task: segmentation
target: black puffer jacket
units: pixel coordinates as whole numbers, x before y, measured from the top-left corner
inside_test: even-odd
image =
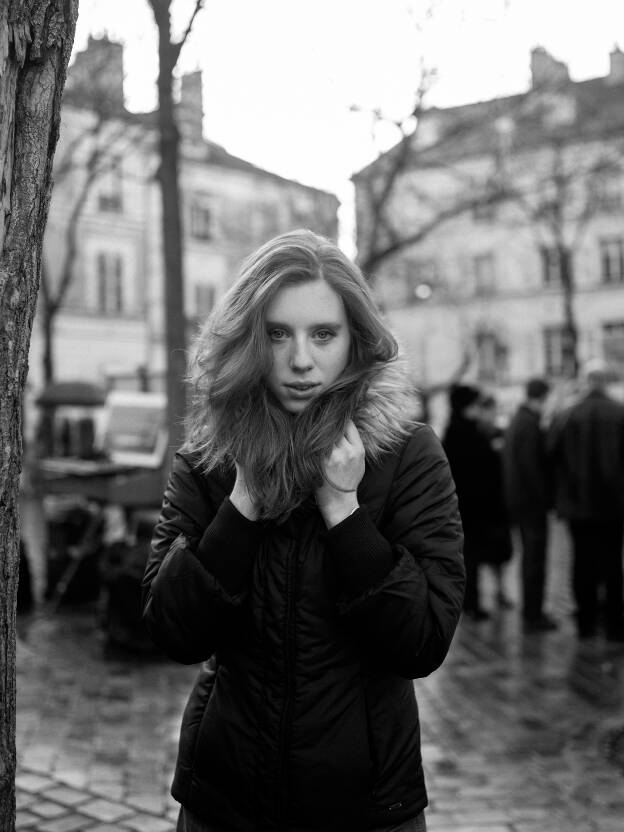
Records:
[[[169,482],[144,581],[144,618],[154,639],[173,659],[187,664],[211,659],[201,670],[184,715],[177,768],[172,791],[175,798],[209,824],[233,830],[346,830],[392,825],[416,815],[427,803],[421,763],[418,714],[412,679],[429,674],[439,666],[447,653],[461,611],[464,582],[460,524],[452,479],[440,444],[430,429],[419,425],[394,453],[385,453],[377,463],[368,462],[358,492],[361,508],[328,532],[312,499],[298,508],[285,524],[251,522],[238,513],[227,498],[235,476],[201,475],[194,458],[179,453]],[[365,419],[358,424],[370,447]]]

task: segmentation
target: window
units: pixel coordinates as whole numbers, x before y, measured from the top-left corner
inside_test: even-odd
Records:
[[[214,235],[214,219],[212,207],[208,197],[203,197],[197,196],[192,199],[190,207],[190,234],[193,239],[205,241],[209,241],[213,239]]]
[[[604,283],[624,283],[624,238],[609,238],[600,241],[601,270],[601,276]]]
[[[122,171],[120,158],[113,158],[100,177],[100,187],[98,195],[98,208],[100,212],[122,213],[123,207]]]
[[[474,282],[474,288],[476,296],[487,296],[495,294],[496,290],[495,261],[493,253],[484,253],[474,257],[472,263]]]
[[[549,326],[544,328],[543,332],[544,354],[544,370],[546,375],[553,376],[562,376],[565,370],[564,351],[564,332],[562,326]]]
[[[603,358],[611,365],[618,367],[624,367],[624,320],[618,320],[603,323],[602,330]]]
[[[101,314],[119,314],[124,312],[123,261],[122,257],[119,253],[111,252],[98,252],[96,260],[96,309]]]
[[[561,258],[559,249],[555,247],[550,247],[542,246],[540,251],[541,255],[542,271],[542,282],[545,287],[558,287],[561,283]]]
[[[431,291],[437,283],[438,273],[436,261],[429,259],[424,260],[405,260],[403,266],[404,281],[406,296],[406,301],[408,304],[417,303],[430,297]]]
[[[214,285],[208,284],[195,284],[194,290],[194,314],[199,318],[204,318],[211,312],[214,305],[215,295],[215,289]]]
[[[481,330],[476,333],[477,363],[477,372],[480,383],[500,383],[505,380],[508,370],[508,349],[496,333],[488,330]]]
[[[597,173],[594,179],[589,182],[589,194],[590,204],[596,212],[609,213],[615,213],[621,211],[624,206],[621,177],[618,172],[612,171],[611,173],[605,172]]]

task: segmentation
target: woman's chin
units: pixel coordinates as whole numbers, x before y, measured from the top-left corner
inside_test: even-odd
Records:
[[[281,402],[283,409],[292,415],[297,415],[304,411],[311,403],[312,399],[307,400],[295,401],[290,400],[285,402]]]

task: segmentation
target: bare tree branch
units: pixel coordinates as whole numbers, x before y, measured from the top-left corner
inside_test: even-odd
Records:
[[[175,57],[173,63],[173,68],[176,65],[181,51],[192,29],[196,16],[202,8],[205,0],[196,0],[196,3],[190,18],[186,29],[181,39],[178,41],[172,44],[172,50]]]
[[[42,301],[42,324],[44,345],[43,354],[44,377],[48,383],[54,379],[54,358],[53,354],[55,318],[63,305],[74,278],[82,215],[94,188],[104,175],[115,167],[118,157],[139,143],[151,141],[150,132],[139,125],[129,125],[122,118],[115,124],[107,114],[109,110],[96,112],[95,122],[85,130],[77,134],[67,146],[60,162],[60,175],[55,164],[54,171],[57,181],[63,182],[73,175],[80,174],[80,179],[71,190],[71,207],[63,231],[64,247],[59,269],[54,281],[44,252],[40,283]],[[86,158],[76,158],[83,143],[87,146]],[[124,173],[124,181],[132,177]]]
[[[438,212],[435,216],[419,225],[415,231],[403,235],[393,242],[378,248],[370,254],[362,266],[363,271],[367,274],[372,271],[382,262],[393,255],[422,241],[439,226],[448,220],[459,216],[463,213],[474,208],[478,201],[473,198],[463,201],[459,201]]]

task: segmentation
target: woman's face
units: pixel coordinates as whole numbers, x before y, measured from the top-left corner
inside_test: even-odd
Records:
[[[351,339],[347,317],[342,299],[323,279],[285,287],[279,290],[266,309],[266,332],[271,344],[273,363],[266,380],[268,386],[285,409],[292,413],[299,413],[340,376],[348,363]]]

